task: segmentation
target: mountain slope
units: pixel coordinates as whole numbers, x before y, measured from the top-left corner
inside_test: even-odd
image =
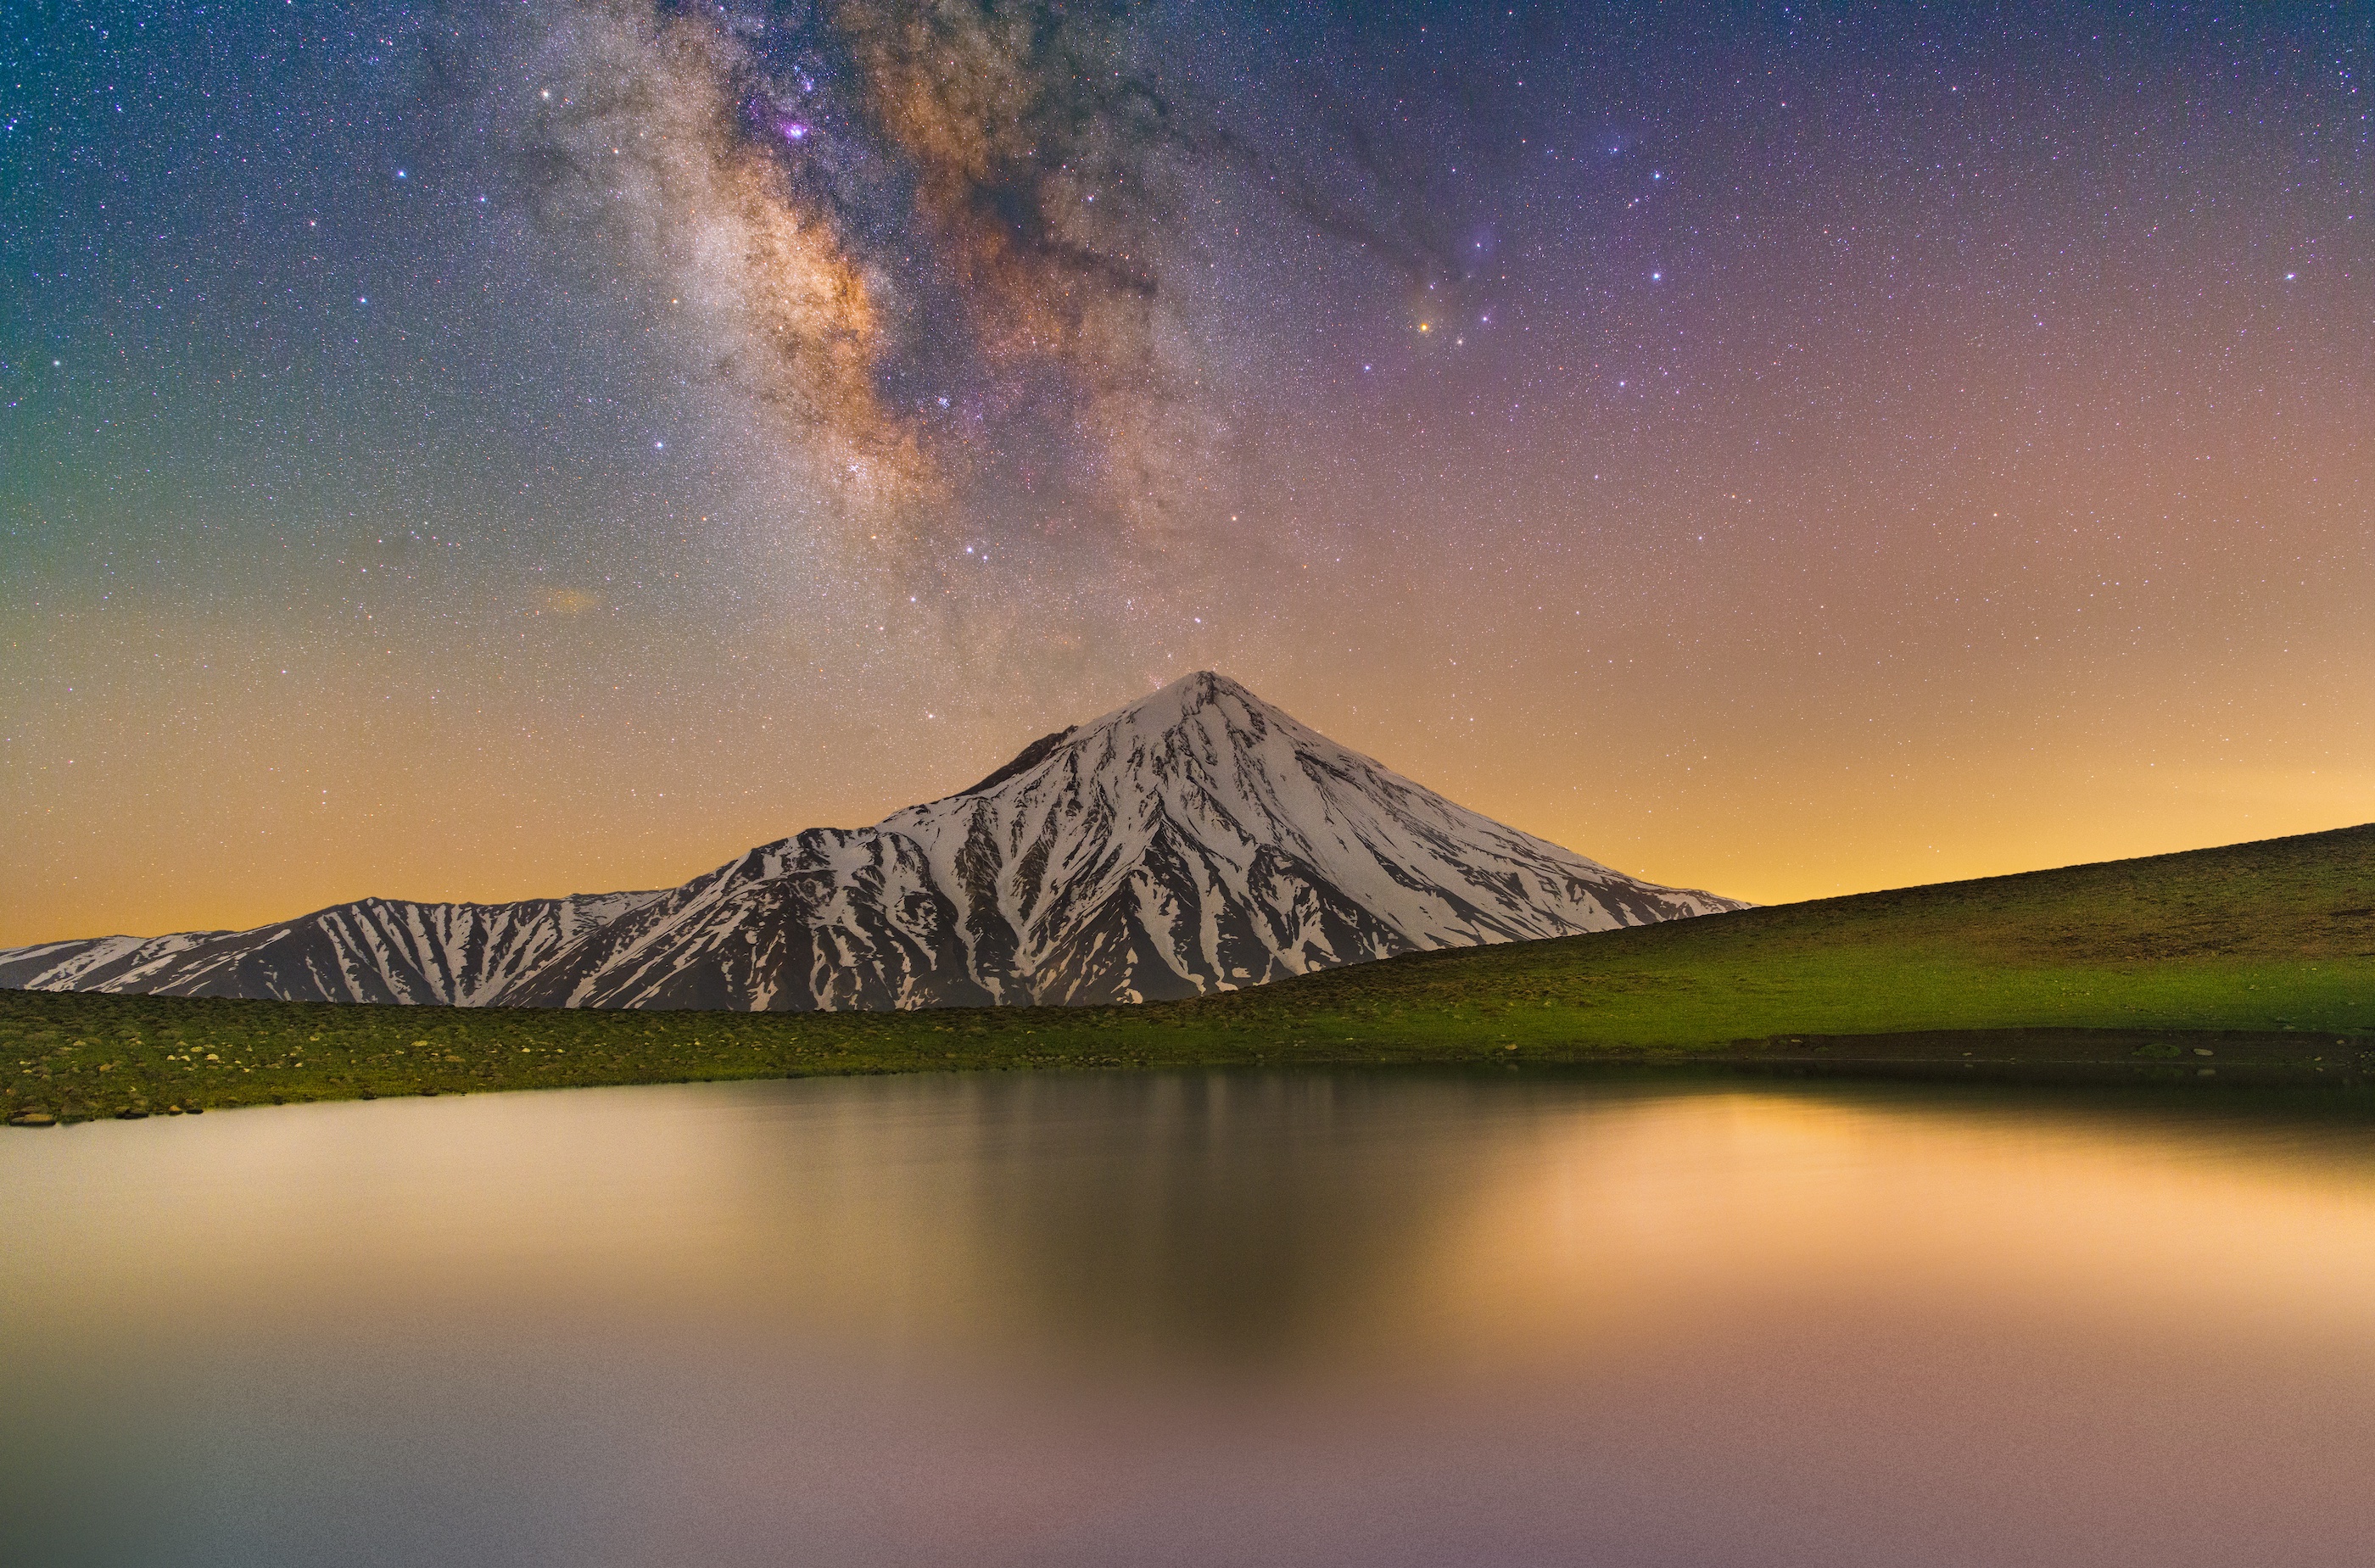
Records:
[[[53,1119],[404,1093],[951,1069],[1492,1064],[1726,1062],[1788,1073],[1863,1071],[2042,1081],[2156,1080],[2195,1090],[2272,1083],[2332,1086],[2334,1110],[2361,1119],[2375,1081],[2375,825],[2289,839],[1849,897],[1543,941],[1421,952],[1245,990],[1139,1007],[744,1014],[358,1007],[0,990],[0,1116]]]
[[[150,938],[114,937],[0,950],[0,986],[180,996],[471,1006],[492,1004],[585,933],[665,894],[627,892],[489,905],[423,903],[370,898],[250,931],[184,933]]]
[[[515,1006],[789,1010],[1151,1000],[1200,995],[1402,952],[1575,934],[1743,907],[1735,901],[1648,884],[1473,813],[1329,740],[1225,678],[1206,671],[1088,724],[1045,737],[972,788],[857,830],[815,829],[760,848],[677,890],[486,906],[363,902],[253,932],[105,939],[0,952],[0,985],[185,995]]]

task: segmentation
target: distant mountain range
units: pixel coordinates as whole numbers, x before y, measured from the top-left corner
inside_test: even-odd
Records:
[[[481,905],[367,899],[249,931],[76,939],[0,951],[0,986],[200,996],[441,1005],[787,1010],[1137,1001],[1186,996],[1410,951],[1568,935],[1748,907],[1734,899],[1649,884],[1469,811],[1316,733],[1228,678],[1203,671],[1086,725],[1043,737],[974,787],[858,830],[814,829],[759,848],[679,888]]]

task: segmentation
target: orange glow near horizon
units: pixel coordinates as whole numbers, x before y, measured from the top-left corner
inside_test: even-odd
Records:
[[[234,93],[240,122],[57,171],[0,221],[0,279],[29,309],[0,365],[0,942],[251,925],[367,895],[477,902],[675,884],[805,827],[862,824],[970,784],[1035,738],[1208,667],[1449,799],[1635,875],[1767,903],[2233,843],[2375,820],[2375,198],[2364,103],[2330,17],[2273,6],[2211,22],[2039,9],[1960,27],[1921,12],[1849,6],[1822,25],[1666,6],[1586,51],[1546,12],[1406,34],[1398,14],[1216,10],[1185,38],[1163,7],[1068,13],[1045,59],[1017,29],[892,25],[900,6],[824,7],[849,75],[770,90],[831,99],[833,131],[744,112],[768,64],[729,31],[631,0],[566,28],[533,6],[481,84],[553,76],[536,98],[486,86],[456,140],[451,104],[411,95],[289,144],[268,71]],[[909,206],[858,211],[806,161],[845,135],[914,179]],[[1120,98],[1071,101],[1089,60],[1153,61],[1180,125],[1152,140]],[[413,140],[439,148],[371,189],[353,171]],[[241,60],[313,58],[260,40]],[[162,24],[116,49],[169,50]],[[112,114],[74,134],[120,143]]]

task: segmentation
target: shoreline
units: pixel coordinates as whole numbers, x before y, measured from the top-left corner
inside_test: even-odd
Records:
[[[424,1031],[400,1047],[325,1039],[322,1019],[299,1017],[308,1060],[229,1065],[182,1042],[78,1042],[68,1054],[105,1051],[107,1061],[73,1065],[70,1079],[14,1078],[0,1093],[6,1126],[29,1128],[289,1104],[557,1089],[961,1071],[1477,1068],[1604,1071],[1701,1077],[1989,1082],[2047,1086],[2111,1085],[2375,1089],[2375,1033],[2327,1031],[2027,1027],[1767,1036],[1693,1046],[1533,1040],[1519,1043],[1388,1034],[1334,1041],[1234,1037],[1118,1041],[1107,1017],[1047,1018],[1047,1009],[856,1015],[491,1013],[458,1022],[422,1016],[432,1009],[352,1008],[353,1020],[411,1034],[408,1013]],[[585,1040],[607,1034],[645,1036],[632,1055]],[[453,1050],[451,1033],[477,1024],[477,1049]],[[327,1005],[240,1003],[226,1007],[319,1010]],[[160,998],[107,998],[140,1002],[153,1020]],[[816,1033],[866,1037],[819,1043]],[[565,1031],[577,1048],[551,1043]]]

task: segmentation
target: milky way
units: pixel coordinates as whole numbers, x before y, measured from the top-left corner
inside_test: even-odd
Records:
[[[1181,239],[1196,154],[1225,140],[1196,130],[1137,69],[1121,8],[851,4],[809,11],[663,12],[644,4],[554,7],[534,20],[538,111],[520,130],[519,158],[539,219],[554,233],[597,232],[684,313],[686,344],[801,462],[808,487],[835,498],[844,526],[936,592],[951,546],[1066,551],[1071,572],[1109,575],[1196,543],[1192,503],[1204,495],[1223,423],[1217,370],[1184,313],[1196,247]]]
[[[1341,113],[1317,136],[1338,169],[1238,136],[1212,91],[1160,73],[1163,12],[1124,5],[860,3],[676,10],[625,1],[548,6],[526,25],[537,95],[515,149],[533,210],[555,235],[597,234],[683,313],[684,345],[798,458],[808,489],[833,498],[844,529],[939,597],[963,543],[1022,553],[1035,572],[1096,581],[1106,598],[1157,595],[1210,568],[1211,549],[1249,542],[1217,525],[1230,429],[1232,360],[1205,275],[1216,268],[1200,210],[1235,205],[1280,232],[1298,230],[1429,288],[1458,287],[1472,266],[1436,229],[1417,180]],[[520,88],[508,79],[493,88],[492,118]]]
[[[750,843],[950,792],[1037,736],[1207,666],[1472,807],[1654,879],[1766,900],[2250,837],[2375,816],[2375,472],[2364,411],[2375,403],[2375,178],[2364,6],[1906,8],[841,0],[840,4],[350,2],[46,17],[12,57],[0,145],[0,939],[240,924],[362,894],[490,898],[675,882]]]

